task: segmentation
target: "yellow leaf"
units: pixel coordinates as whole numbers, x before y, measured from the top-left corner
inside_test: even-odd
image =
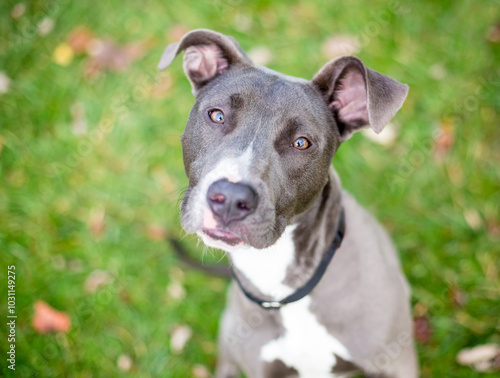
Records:
[[[66,43],[60,43],[55,49],[53,53],[53,61],[57,64],[61,66],[68,66],[71,62],[72,61],[74,56],[74,52],[70,45]]]

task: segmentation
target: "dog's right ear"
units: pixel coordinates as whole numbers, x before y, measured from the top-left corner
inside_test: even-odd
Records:
[[[222,74],[230,68],[234,66],[248,66],[253,65],[251,61],[245,54],[238,43],[234,38],[206,29],[197,29],[188,33],[178,42],[168,45],[164,52],[158,65],[159,70],[165,70],[180,52],[186,50],[183,61],[183,65],[184,71],[192,85],[192,91],[195,96],[201,88],[217,76]]]

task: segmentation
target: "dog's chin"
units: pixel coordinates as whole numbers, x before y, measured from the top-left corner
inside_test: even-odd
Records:
[[[203,229],[196,232],[201,238],[205,245],[215,248],[223,250],[229,252],[234,252],[245,249],[251,248],[251,246],[245,243],[241,238],[234,234],[230,232],[218,229]]]

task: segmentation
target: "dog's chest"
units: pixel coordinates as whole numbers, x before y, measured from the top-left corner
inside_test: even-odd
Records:
[[[260,356],[263,361],[269,362],[280,360],[288,366],[296,369],[301,377],[332,377],[332,369],[336,364],[338,356],[345,360],[350,360],[350,356],[345,346],[328,333],[327,329],[317,321],[316,317],[309,309],[311,298],[307,296],[298,301],[287,305],[280,309],[284,331],[282,335],[266,344],[261,349]]]
[[[295,368],[301,377],[332,377],[331,371],[337,361],[336,355],[346,360],[350,359],[349,353],[343,344],[333,337],[310,310],[311,297],[307,296],[298,301],[288,304],[279,309],[284,331],[281,336],[264,345],[261,349],[260,356],[263,361],[271,362],[275,360],[280,360],[288,366]],[[295,289],[283,284],[289,266],[293,261],[295,253],[295,247],[293,237],[294,226],[288,226],[282,236],[275,245],[267,249],[239,251],[231,256],[234,265],[263,293],[279,300],[292,293]]]

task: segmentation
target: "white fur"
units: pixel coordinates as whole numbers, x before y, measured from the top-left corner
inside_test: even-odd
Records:
[[[264,249],[256,249],[251,247],[245,248],[236,248],[231,251],[231,259],[235,267],[253,283],[262,293],[270,296],[276,299],[281,299],[292,293],[293,289],[283,284],[283,280],[285,279],[288,266],[292,263],[294,256],[294,251],[293,232],[296,226],[287,226],[283,234],[274,245]]]
[[[206,194],[211,184],[219,180],[224,178],[233,183],[239,182],[244,178],[248,176],[249,167],[251,167],[253,143],[251,143],[243,153],[243,154],[237,157],[231,157],[223,159],[209,172],[205,175],[193,194],[193,204],[192,208],[194,212],[194,223],[206,228],[213,228],[213,220],[206,217],[207,213],[205,210],[209,208],[206,198]],[[214,247],[221,248],[220,246],[216,246]]]
[[[296,369],[301,377],[312,377],[317,378],[332,377],[331,369],[336,363],[335,354],[346,360],[351,358],[349,353],[343,344],[329,334],[326,328],[318,322],[315,316],[309,309],[311,298],[307,296],[296,302],[285,305],[280,310],[285,331],[283,336],[271,341],[261,348],[261,357],[264,361],[271,362],[277,358],[285,364]]]
[[[307,296],[300,300],[286,305],[279,310],[281,314],[285,331],[283,336],[268,343],[261,350],[261,359],[270,362],[278,358],[287,365],[295,368],[301,377],[332,377],[331,370],[336,362],[335,354],[347,360],[351,358],[345,346],[328,333],[327,329],[317,321],[316,317],[309,309],[311,298]],[[295,289],[283,284],[289,265],[294,261],[295,247],[293,240],[293,233],[296,226],[292,225],[287,227],[278,241],[271,247],[261,250],[250,248],[235,248],[231,252],[231,260],[238,269],[242,273],[263,293],[279,300],[292,293]]]

